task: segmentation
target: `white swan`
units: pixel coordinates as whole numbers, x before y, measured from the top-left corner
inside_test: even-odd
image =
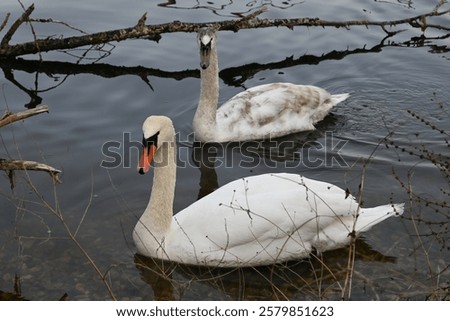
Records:
[[[285,83],[273,83],[253,87],[234,96],[217,109],[219,92],[218,62],[216,45],[217,39],[216,32],[212,28],[206,27],[200,29],[198,33],[198,41],[200,48],[201,82],[201,89],[199,103],[194,117],[193,124],[196,140],[206,142],[219,142],[253,140],[265,139],[279,137],[301,131],[313,130],[315,124],[326,116],[334,105],[346,99],[350,94],[331,95],[325,90],[315,86],[308,86]]]
[[[341,247],[348,243],[353,229],[358,233],[366,231],[374,225],[393,215],[402,215],[404,204],[384,205],[373,208],[360,208],[354,198],[348,196],[345,191],[329,183],[312,180],[296,174],[266,174],[239,179],[227,184],[199,200],[173,216],[173,207],[176,173],[176,158],[175,133],[171,120],[163,116],[151,116],[143,123],[144,141],[144,150],[137,169],[142,174],[148,171],[152,160],[154,165],[153,187],[148,205],[136,225],[133,234],[138,253],[146,256],[188,264],[227,267],[264,265],[307,257],[313,250],[324,251]]]

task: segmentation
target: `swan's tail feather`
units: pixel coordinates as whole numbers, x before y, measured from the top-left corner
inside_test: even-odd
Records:
[[[369,208],[361,209],[360,214],[356,223],[356,230],[358,233],[363,232],[369,230],[373,226],[388,218],[392,216],[401,216],[404,211],[404,203],[400,203],[396,204],[391,204],[378,206],[373,208]]]
[[[339,94],[331,95],[331,99],[334,106],[335,105],[347,99],[350,95],[349,93],[345,93],[343,94]]]

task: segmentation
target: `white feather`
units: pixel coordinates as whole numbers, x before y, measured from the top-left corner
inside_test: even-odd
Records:
[[[349,243],[352,230],[358,234],[391,216],[403,214],[403,204],[387,205],[366,209],[360,208],[356,200],[340,188],[330,183],[309,179],[300,175],[283,173],[258,175],[236,180],[229,183],[194,203],[173,216],[173,201],[176,177],[174,129],[169,118],[151,116],[144,124],[144,132],[151,134],[159,132],[158,142],[169,149],[162,147],[157,150],[155,158],[160,156],[164,166],[156,166],[151,199],[134,232],[134,239],[139,253],[147,256],[189,264],[224,267],[265,265],[308,257],[312,250],[324,251],[341,247]]]

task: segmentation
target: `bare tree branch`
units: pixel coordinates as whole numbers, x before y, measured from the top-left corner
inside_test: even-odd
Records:
[[[46,112],[48,112],[48,107],[46,106],[40,106],[38,107],[17,113],[13,113],[7,112],[0,118],[0,127],[6,126],[7,125],[13,122],[28,118],[29,117]]]
[[[6,33],[1,42],[0,45],[1,48],[8,47],[9,42],[16,31],[19,28],[21,24],[29,19],[29,17],[34,10],[34,4],[31,5],[31,6],[27,8],[19,19],[17,19]]]
[[[219,30],[226,30],[237,31],[241,29],[279,27],[287,27],[291,29],[297,26],[318,27],[343,27],[348,28],[351,26],[375,26],[384,27],[404,24],[408,24],[416,28],[422,28],[430,27],[430,25],[423,24],[427,17],[440,16],[450,13],[450,9],[438,13],[437,8],[428,13],[408,18],[388,21],[351,20],[349,21],[329,21],[316,18],[274,19],[259,19],[255,17],[265,11],[260,10],[253,13],[238,20],[229,20],[217,22],[203,23],[192,23],[176,21],[169,23],[154,25],[145,25],[146,13],[141,17],[136,25],[130,28],[120,29],[73,37],[61,38],[38,39],[32,42],[13,45],[8,45],[10,39],[13,33],[22,22],[28,19],[34,7],[30,6],[18,20],[14,24],[2,40],[2,45],[0,48],[0,57],[14,57],[27,54],[34,54],[46,51],[66,49],[71,49],[83,46],[100,44],[115,41],[122,41],[128,39],[145,38],[155,40],[159,40],[162,33],[185,32],[196,32],[198,29],[206,24],[211,25]],[[445,30],[450,30],[450,27],[444,26],[433,26]]]
[[[7,23],[9,19],[10,15],[10,13],[7,13],[4,20],[0,26],[0,33],[3,30]]]
[[[43,163],[39,163],[34,161],[14,160],[10,160],[0,159],[0,170],[9,171],[10,173],[10,180],[11,178],[12,171],[17,170],[28,170],[45,171],[49,173],[52,177],[55,182],[62,183],[57,175],[61,171]],[[15,113],[6,112],[0,119],[0,128],[14,122],[25,119],[32,116],[46,112],[48,112],[48,106],[40,106],[38,107],[21,112]],[[13,186],[12,182],[10,186]]]
[[[34,161],[14,160],[10,160],[0,159],[0,170],[8,171],[21,170],[27,170],[44,171],[49,173],[52,177],[55,182],[62,183],[57,175],[62,172],[61,171],[43,163],[39,163]]]
[[[29,73],[41,73],[59,80],[59,75],[64,75],[89,74],[110,78],[128,75],[138,76],[150,86],[149,77],[168,78],[179,80],[190,78],[200,78],[200,73],[198,69],[188,69],[176,71],[169,71],[141,66],[118,66],[102,63],[84,64],[56,61],[27,60],[20,58],[13,59],[0,59],[0,67],[3,71],[6,79],[30,96],[31,101],[24,106],[28,108],[33,108],[41,104],[42,100],[39,94],[59,86],[62,82],[49,88],[29,89],[14,78],[17,70]],[[435,37],[427,37],[423,35],[419,37],[414,36],[408,40],[397,42],[392,40],[387,41],[391,36],[401,32],[397,31],[386,36],[377,44],[371,47],[364,46],[357,48],[338,51],[334,50],[317,55],[306,54],[296,57],[292,55],[281,60],[265,63],[252,63],[233,67],[225,68],[219,72],[219,76],[226,85],[238,87],[243,86],[248,79],[254,77],[258,73],[265,70],[280,69],[301,65],[314,65],[331,60],[340,60],[352,55],[381,52],[386,47],[402,47],[410,49],[421,47],[428,47],[431,53],[438,53],[443,50],[435,41],[450,39],[450,33]]]

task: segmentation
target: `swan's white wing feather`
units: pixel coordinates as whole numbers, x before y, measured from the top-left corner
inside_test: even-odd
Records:
[[[308,256],[320,231],[330,225],[340,221],[342,216],[351,216],[357,209],[357,203],[350,197],[346,198],[346,192],[331,184],[307,179],[294,174],[265,174],[234,181],[203,198],[174,216],[175,221],[169,234],[168,243],[173,245],[166,250],[170,259],[187,263],[199,264],[236,265],[236,261],[243,265],[256,265]],[[340,233],[349,234],[344,225]]]

